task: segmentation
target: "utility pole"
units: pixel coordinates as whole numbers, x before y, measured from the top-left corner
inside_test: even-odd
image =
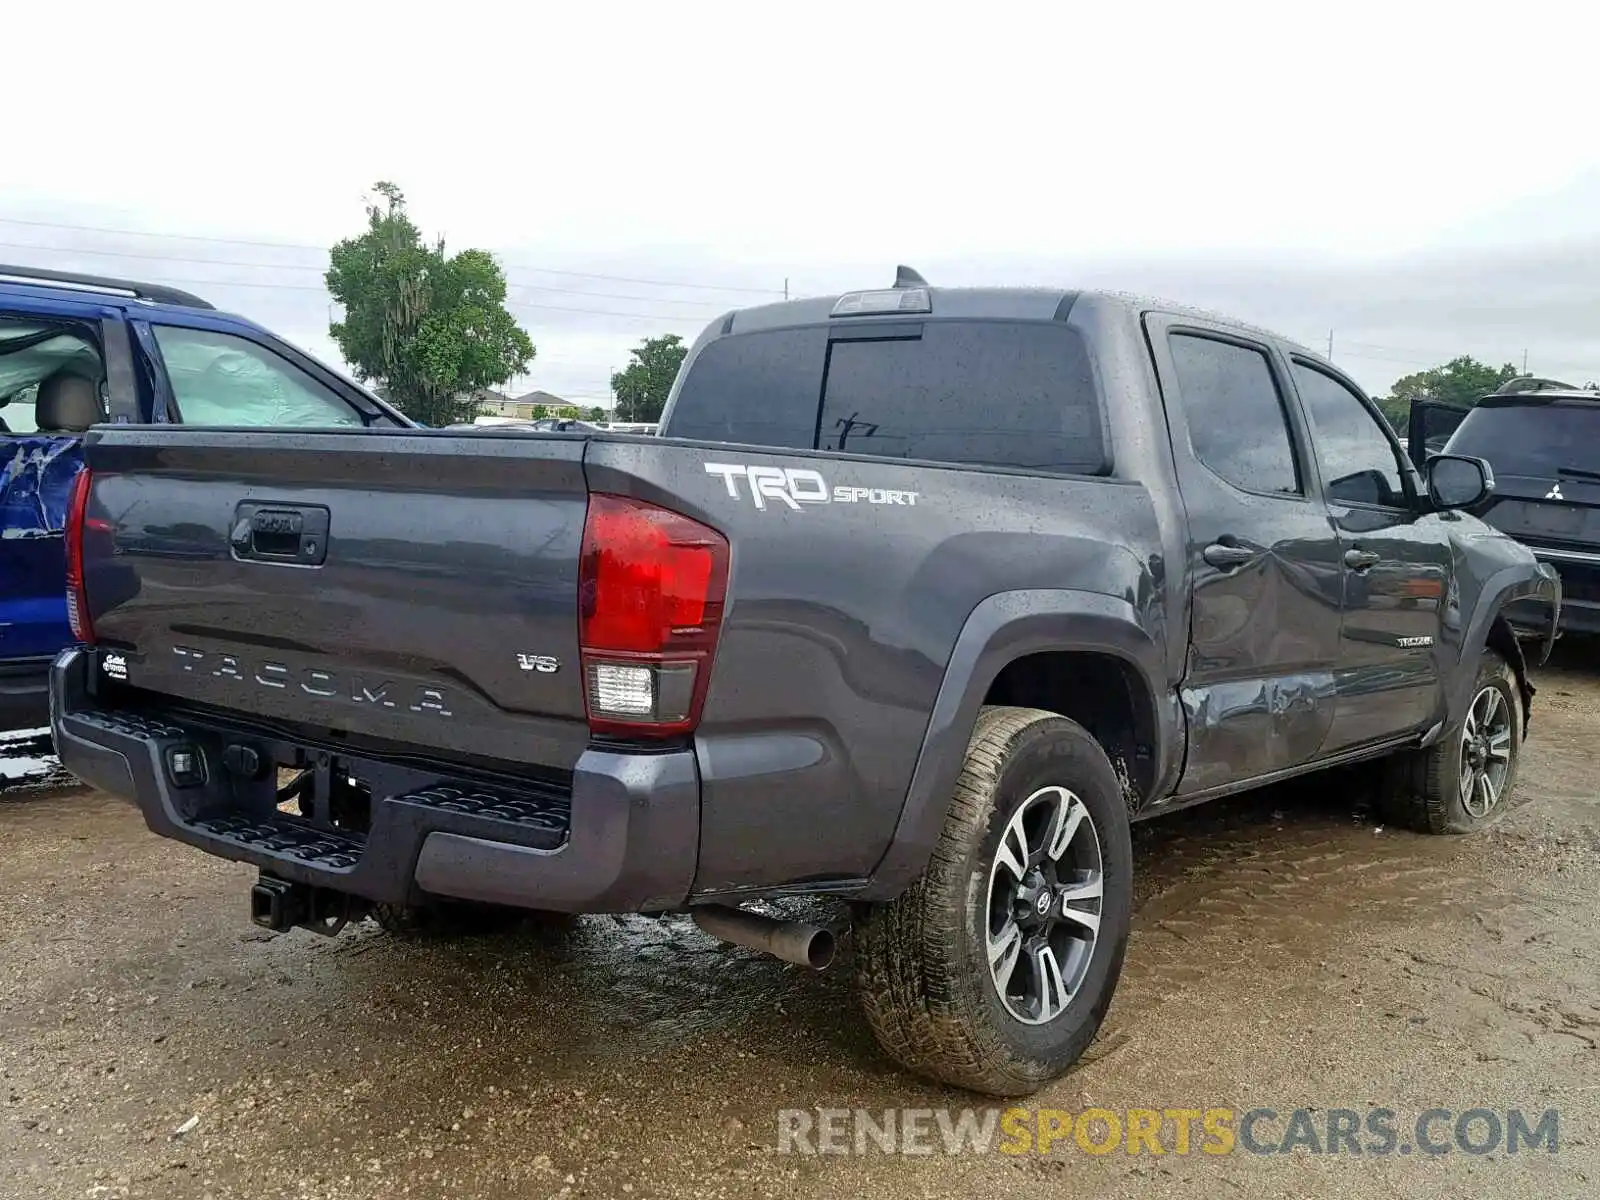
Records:
[[[784,285],[783,292],[785,301],[789,300],[789,280],[786,276],[784,280]]]
[[[1327,341],[1327,348],[1326,357],[1331,362],[1333,358],[1334,330],[1330,328]]]
[[[1523,352],[1522,373],[1525,377],[1528,373],[1528,351],[1526,347]]]

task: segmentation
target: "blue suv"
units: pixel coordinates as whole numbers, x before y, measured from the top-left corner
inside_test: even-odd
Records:
[[[98,422],[208,426],[405,427],[414,424],[380,399],[247,319],[219,312],[203,299],[177,289],[98,277],[0,265],[0,731],[48,724],[47,670],[57,651],[71,641],[66,612],[63,532],[69,487],[82,462],[81,434]]]

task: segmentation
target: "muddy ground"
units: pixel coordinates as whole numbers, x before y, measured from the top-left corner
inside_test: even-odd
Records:
[[[819,977],[713,943],[680,921],[586,919],[569,932],[529,929],[459,941],[400,942],[366,926],[335,939],[262,933],[247,923],[245,894],[253,873],[148,835],[130,808],[97,794],[42,788],[0,797],[0,1195],[20,1197],[599,1197],[1238,1196],[1571,1197],[1600,1195],[1600,759],[1600,648],[1573,646],[1543,671],[1516,809],[1491,835],[1432,839],[1377,826],[1361,809],[1357,780],[1302,784],[1178,814],[1138,829],[1139,898],[1123,983],[1088,1061],[1032,1103],[1057,1108],[1394,1109],[1402,1136],[1425,1108],[1559,1111],[1558,1152],[1407,1154],[1084,1154],[1069,1137],[1050,1154],[810,1156],[777,1153],[779,1108],[962,1108],[976,1101],[902,1075],[881,1057],[852,1004],[847,966]],[[1281,1119],[1256,1141],[1284,1136]]]

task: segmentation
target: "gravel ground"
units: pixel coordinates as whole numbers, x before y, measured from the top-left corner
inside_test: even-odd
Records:
[[[820,977],[711,942],[683,921],[587,918],[568,930],[529,928],[469,939],[403,942],[365,925],[331,940],[255,930],[245,916],[251,871],[150,836],[130,808],[99,794],[1,778],[0,937],[0,1195],[20,1197],[828,1197],[1009,1196],[1032,1191],[1080,1196],[1589,1197],[1600,1193],[1600,934],[1600,825],[1593,746],[1600,731],[1600,648],[1571,646],[1541,676],[1516,810],[1489,835],[1430,839],[1377,826],[1363,810],[1359,778],[1312,781],[1180,813],[1136,830],[1140,890],[1124,979],[1103,1032],[1084,1064],[1029,1103],[1033,1109],[1276,1109],[1257,1141],[1278,1141],[1293,1110],[1394,1109],[1402,1143],[1423,1109],[1559,1110],[1558,1151],[1426,1154],[1177,1154],[1084,1153],[1069,1136],[1050,1153],[780,1154],[778,1109],[963,1109],[975,1100],[901,1075],[880,1056],[852,1005],[847,964]]]

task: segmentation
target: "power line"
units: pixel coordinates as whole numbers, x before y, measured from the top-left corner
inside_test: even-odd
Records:
[[[1411,347],[1400,347],[1360,342],[1339,341],[1339,358],[1390,363],[1401,366],[1426,367],[1440,366],[1462,355],[1459,351],[1449,352]],[[1595,371],[1593,364],[1582,364],[1569,360],[1551,360],[1547,358],[1541,360],[1545,366],[1582,373]],[[1532,352],[1523,350],[1524,372]]]
[[[648,321],[658,323],[674,323],[700,325],[706,323],[707,317],[690,314],[604,310],[562,305],[542,304],[513,299],[506,301],[507,307],[571,313]],[[326,295],[326,289],[318,285],[242,280],[194,279],[170,276],[164,282],[186,286],[218,288],[242,287],[284,291],[311,292]]]
[[[0,242],[0,247],[46,253],[108,258],[170,262],[198,265],[225,266],[260,269],[322,272],[326,267],[300,263],[271,263],[225,259],[187,257],[178,255],[105,250],[82,247],[68,247],[30,243]]]
[[[212,244],[313,252],[326,255],[328,248],[302,243],[222,238],[188,234],[174,234],[96,226],[0,217],[0,223],[27,227],[112,235],[176,240]],[[785,295],[784,289],[663,280],[552,268],[506,259],[502,265],[537,273],[670,288],[777,296]],[[144,258],[153,256],[143,254],[119,256]],[[205,262],[221,260],[185,260],[193,262]],[[234,265],[276,265],[276,264],[239,264]],[[71,252],[96,253],[76,250]]]
[[[557,288],[540,285],[517,283],[508,281],[508,288],[545,293],[649,303],[660,303],[690,305],[724,311],[728,305],[724,302],[705,300],[674,299],[662,296],[641,296],[596,292],[583,289]]]
[[[659,314],[591,309],[557,305],[545,305],[513,300],[507,300],[507,307],[579,313],[591,315],[637,319],[658,322],[673,322],[702,325],[707,323],[706,318],[694,315],[676,314]]]
[[[0,247],[45,253],[247,269],[321,273],[326,267],[307,263],[284,263],[206,258],[131,250],[109,250],[0,241]],[[326,248],[310,244],[171,233],[5,217],[0,217],[0,224],[114,236],[135,237],[225,246],[242,246],[328,255]],[[533,273],[580,279],[628,283],[641,286],[780,297],[792,296],[787,278],[783,289],[697,283],[548,268],[504,259],[503,266]],[[721,308],[726,301],[631,295],[552,286],[513,279],[508,275],[508,287],[517,291],[704,308]],[[1357,342],[1340,342],[1341,357],[1414,366],[1436,364],[1457,356],[1441,352]],[[511,298],[509,307],[551,312],[564,312],[626,320],[699,324],[705,317],[677,313],[607,310]],[[202,287],[237,287],[327,294],[323,285],[256,280],[192,279],[170,277],[167,282]],[[1546,366],[1592,373],[1593,366],[1545,360]],[[1328,338],[1331,356],[1332,334]]]
[[[304,244],[268,241],[219,238],[200,235],[156,232],[23,219],[6,217],[0,219],[2,223],[30,227],[115,235],[166,239],[228,245],[236,245],[278,249],[311,250],[326,253],[326,248]]]
[[[208,266],[323,273],[326,267],[293,263],[267,263],[105,250],[0,241],[0,248],[34,251],[72,256],[146,260]],[[519,282],[507,276],[508,288],[547,293],[651,303],[683,305],[721,309],[727,304],[723,301],[608,293],[576,288],[563,288],[534,283]],[[215,279],[217,286],[227,286],[235,281]]]
[[[1379,345],[1370,343],[1350,342],[1341,345],[1358,347],[1370,351],[1389,352],[1376,354],[1351,352],[1350,356],[1378,361],[1388,361],[1406,365],[1441,365],[1462,356],[1459,352],[1449,353],[1440,351]],[[1584,364],[1571,360],[1552,360],[1548,358],[1541,358],[1542,365],[1582,372],[1594,370],[1593,364]],[[1524,372],[1526,372],[1530,352],[1526,349],[1522,350]]]

